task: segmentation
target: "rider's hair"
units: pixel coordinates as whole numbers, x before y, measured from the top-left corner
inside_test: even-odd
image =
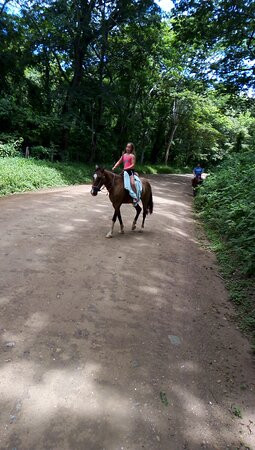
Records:
[[[136,154],[135,151],[135,146],[132,142],[128,142],[127,146],[128,145],[130,145],[132,149],[131,153],[135,155]]]

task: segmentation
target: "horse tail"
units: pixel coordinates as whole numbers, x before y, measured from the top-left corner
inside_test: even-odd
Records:
[[[151,214],[153,213],[153,203],[152,190],[150,193],[149,203],[148,201],[147,211]]]

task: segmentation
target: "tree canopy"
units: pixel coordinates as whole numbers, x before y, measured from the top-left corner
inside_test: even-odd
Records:
[[[175,1],[175,8],[167,18],[153,0],[46,0],[17,1],[5,0],[0,5],[0,142],[22,142],[22,148],[29,146],[33,155],[42,158],[52,155],[57,159],[89,162],[114,160],[121,152],[126,142],[131,140],[135,142],[139,161],[192,164],[199,159],[204,164],[213,164],[230,152],[254,147],[254,111],[253,86],[255,74],[254,57],[255,48],[254,19],[254,2],[247,0],[233,2],[229,0],[205,1],[183,0]]]

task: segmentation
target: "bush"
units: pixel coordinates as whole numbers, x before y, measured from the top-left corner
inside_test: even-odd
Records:
[[[3,136],[1,136],[0,141],[0,157],[14,157],[19,155],[21,150],[21,147],[23,140],[22,138],[14,139],[9,139],[8,142],[5,142]]]
[[[241,327],[252,334],[254,338],[254,350],[255,348],[255,288],[255,201],[254,197],[255,189],[255,155],[250,152],[240,154],[234,154],[225,161],[214,174],[207,178],[201,187],[195,200],[196,207],[205,223],[208,236],[212,243],[212,247],[216,252],[232,300],[238,309]]]
[[[231,254],[236,266],[244,275],[251,275],[255,273],[255,195],[255,155],[250,152],[242,154],[234,154],[225,161],[214,174],[207,178],[200,190],[196,200],[196,205],[199,210],[202,210],[201,215],[211,230],[215,231],[223,240],[226,247]]]
[[[48,187],[69,185],[85,183],[91,181],[92,168],[84,165],[59,163],[54,163],[32,159],[20,158],[3,158],[0,162],[0,195],[4,195],[12,193]]]
[[[49,160],[53,162],[54,157],[57,153],[57,148],[56,150],[55,146],[51,145],[51,147],[49,148],[42,146],[35,146],[31,147],[31,156],[34,158],[38,159],[42,159]]]

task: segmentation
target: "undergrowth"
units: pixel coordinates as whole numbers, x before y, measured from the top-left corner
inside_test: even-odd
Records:
[[[255,197],[255,155],[250,152],[240,154],[234,154],[230,157],[212,174],[208,177],[199,190],[195,203],[197,211],[204,222],[206,231],[211,243],[211,248],[216,252],[221,268],[222,273],[225,279],[230,293],[230,297],[237,307],[242,329],[252,334],[255,344]]]
[[[91,174],[93,170],[91,167],[84,165],[72,163],[53,163],[32,159],[18,158],[0,158],[0,195],[4,195],[12,193],[56,186],[60,186],[85,183],[91,181]]]

